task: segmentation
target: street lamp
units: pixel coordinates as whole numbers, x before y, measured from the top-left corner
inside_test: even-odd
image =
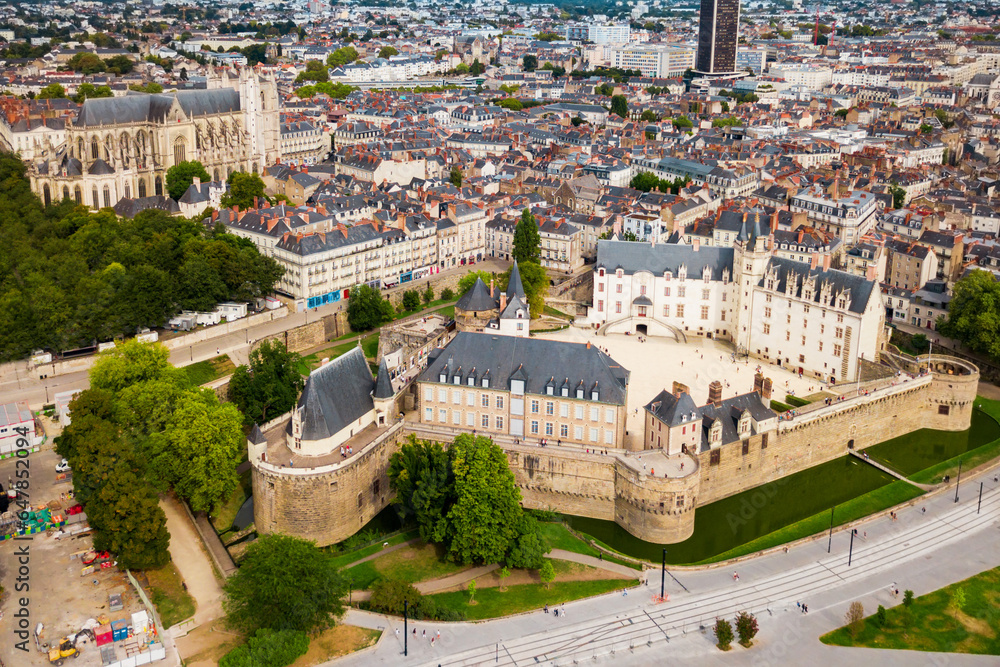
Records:
[[[958,473],[957,475],[956,486],[954,502],[957,503],[959,500],[959,489],[961,477],[962,465],[962,461],[960,458],[959,465]]]
[[[660,596],[662,600],[665,595],[665,562],[667,550],[664,547],[662,550],[661,575],[661,594]]]
[[[408,605],[408,601],[404,599],[404,657],[408,656],[408,621],[407,617]]]
[[[831,508],[831,517],[829,533],[828,546],[828,553],[832,552],[831,551],[832,543],[832,532],[834,524],[834,514],[835,506]]]

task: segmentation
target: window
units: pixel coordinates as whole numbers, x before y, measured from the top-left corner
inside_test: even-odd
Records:
[[[772,314],[772,311],[770,307],[765,307],[764,312],[764,316],[770,318]]]
[[[598,304],[598,312],[603,312],[604,310],[604,301],[599,299]]]
[[[707,320],[709,315],[709,306],[701,306],[701,320]]]
[[[496,399],[496,408],[499,409],[503,409],[504,407],[504,397],[502,396],[497,396]]]
[[[569,404],[565,402],[560,404],[560,416],[563,418],[569,418]]]
[[[545,433],[548,437],[553,435],[553,423],[549,422],[546,422],[545,427]]]
[[[481,397],[481,403],[482,407],[484,407],[488,408],[490,404],[489,397],[489,395],[484,393]]]
[[[800,354],[798,358],[799,363],[805,363],[805,358],[803,354]]]
[[[500,416],[496,416],[496,429],[501,430],[503,430],[504,426],[504,418]]]
[[[433,419],[433,408],[429,407],[425,408],[425,413],[424,417],[425,421],[432,421]]]
[[[438,421],[442,423],[446,423],[447,421],[447,410],[443,409],[439,409],[438,414]]]
[[[589,428],[589,436],[590,441],[597,443],[599,439],[599,429],[595,428]]]
[[[644,296],[646,295],[647,287],[646,285],[640,285],[640,295]]]
[[[838,314],[837,317],[837,321],[838,323],[842,323],[843,321],[843,314]]]
[[[616,314],[621,314],[622,310],[622,302],[617,300],[616,305],[616,311],[615,309]]]
[[[802,336],[802,343],[801,343],[804,347],[806,344],[806,336]]]
[[[710,297],[710,290],[708,289],[703,289],[701,292],[701,296],[702,300],[708,300]]]
[[[950,413],[950,406],[948,405],[939,405],[938,408],[938,414],[941,415],[949,415]]]
[[[616,293],[617,293],[621,294],[623,290],[623,287],[620,283],[616,285]]]
[[[605,411],[605,423],[613,424],[615,420],[615,413],[614,409],[606,408]]]
[[[471,391],[466,391],[466,405],[472,408],[475,404],[475,394]]]
[[[429,386],[424,386],[424,401],[433,401],[433,388]]]
[[[818,344],[818,351],[822,352],[823,348],[823,343],[821,340]]]
[[[462,394],[461,390],[452,390],[452,402],[456,405],[460,405],[462,401]]]
[[[727,292],[722,292],[721,299],[722,302],[727,302],[728,298],[727,299],[728,295]]]
[[[552,416],[550,415],[554,415],[554,403],[550,401],[546,402],[546,414]]]
[[[584,428],[581,426],[574,426],[574,438],[579,441],[583,441]]]
[[[564,438],[568,438],[569,433],[567,424],[561,424],[560,427],[560,436]]]
[[[749,442],[748,440],[744,440],[743,442],[742,440],[742,455],[746,456],[749,452]]]
[[[452,410],[452,421],[454,425],[461,425],[461,410]]]
[[[484,429],[489,427],[489,415],[485,414],[484,413],[481,417],[481,425]]]
[[[584,407],[581,405],[575,405],[575,419],[580,420],[584,420]]]
[[[614,442],[614,431],[609,429],[604,429],[604,440],[605,444],[612,445]]]
[[[764,325],[763,323],[763,333],[766,335],[770,334],[770,325],[765,323]]]
[[[837,344],[834,345],[834,350],[833,352],[834,356],[839,357],[841,356],[841,349],[842,351],[841,345]]]
[[[443,388],[439,388],[438,393],[438,402],[444,403],[447,402],[447,390]]]
[[[598,292],[604,292],[604,283],[598,283]]]
[[[531,400],[531,412],[537,414],[539,411],[539,401],[535,400]]]
[[[714,466],[715,465],[719,465],[720,461],[721,451],[720,449],[713,449],[710,454],[710,465]]]
[[[763,433],[761,439],[761,449],[763,450],[767,448],[768,442],[768,433]]]
[[[539,422],[537,421],[531,421],[530,429],[530,433],[536,435],[538,434],[539,430]]]
[[[843,328],[841,327],[836,327],[835,330],[835,338],[839,339],[843,338]]]
[[[474,412],[470,411],[466,413],[466,427],[474,427],[475,425]]]
[[[599,408],[593,406],[590,411],[590,421],[599,421]]]
[[[664,287],[664,295],[665,297],[669,297],[670,295],[670,287]]]
[[[680,318],[684,317],[684,305],[682,304],[678,304],[676,308],[676,317]]]
[[[670,309],[669,305],[664,305],[663,308],[663,317],[669,317],[670,313]]]
[[[686,287],[684,286],[679,286],[678,289],[678,297],[681,298],[685,298],[686,294]]]

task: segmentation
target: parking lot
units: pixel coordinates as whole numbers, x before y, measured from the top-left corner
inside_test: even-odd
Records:
[[[143,603],[123,572],[114,567],[85,568],[81,558],[92,547],[92,537],[87,533],[76,536],[57,536],[61,531],[49,530],[18,540],[8,539],[0,544],[0,573],[5,589],[0,611],[12,631],[26,626],[30,635],[23,644],[21,637],[0,644],[0,657],[6,666],[49,665],[47,654],[39,652],[33,634],[39,623],[43,625],[40,641],[56,646],[61,638],[74,635],[87,625],[110,623],[123,619],[131,619],[132,613],[144,610]],[[73,504],[71,483],[57,484],[55,468],[60,458],[53,449],[50,441],[42,450],[27,457],[29,486],[27,500],[33,510],[48,505],[53,514],[63,514]],[[100,649],[89,638],[78,641],[79,657],[69,659],[75,667],[100,667],[103,663]],[[140,633],[130,639],[114,642],[116,658],[120,660],[139,651],[152,637]],[[6,487],[15,476],[15,459],[0,461],[0,479]],[[112,593],[121,595],[122,608],[112,612],[109,597]],[[15,590],[16,585],[27,586],[26,590]],[[19,650],[18,645],[29,650]]]

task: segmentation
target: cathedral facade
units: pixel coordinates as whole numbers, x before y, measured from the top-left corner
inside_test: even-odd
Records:
[[[280,159],[280,119],[276,83],[245,67],[235,79],[226,73],[209,81],[208,89],[156,94],[130,93],[123,97],[86,99],[77,117],[66,125],[65,144],[47,145],[29,167],[32,189],[46,205],[68,197],[95,210],[114,206],[119,200],[166,194],[166,171],[182,161],[199,160],[215,182],[224,180],[235,171],[258,173]]]

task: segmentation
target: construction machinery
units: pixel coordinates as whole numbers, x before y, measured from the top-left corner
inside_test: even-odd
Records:
[[[79,652],[76,648],[73,641],[69,637],[65,637],[60,640],[58,647],[49,648],[48,653],[48,657],[49,663],[59,666],[63,665],[65,659],[71,657],[75,659],[79,657]]]

